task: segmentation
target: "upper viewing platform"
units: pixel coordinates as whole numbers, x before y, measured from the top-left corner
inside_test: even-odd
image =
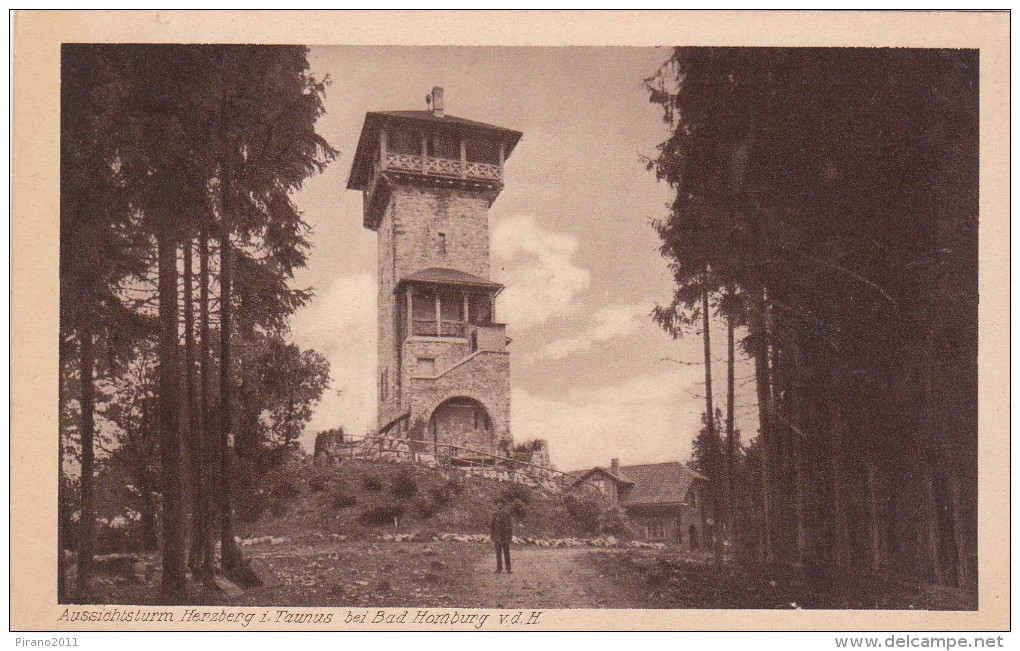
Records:
[[[367,113],[355,155],[347,187],[364,193],[364,226],[375,231],[388,200],[393,180],[486,192],[493,200],[503,188],[503,165],[522,136],[518,131],[452,116],[444,115],[442,88],[436,87],[429,98],[430,111],[392,111]]]

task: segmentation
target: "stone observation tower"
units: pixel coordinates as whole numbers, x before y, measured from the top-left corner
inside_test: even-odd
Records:
[[[504,325],[496,321],[495,300],[503,286],[490,280],[488,209],[503,188],[503,164],[523,134],[511,130],[444,114],[443,89],[436,87],[429,98],[430,111],[369,112],[366,116],[347,186],[363,192],[364,226],[378,234],[378,430],[382,436],[420,441],[420,450],[434,449],[456,455],[461,451],[442,448],[443,444],[490,453],[511,439],[509,424],[510,397],[508,340]]]

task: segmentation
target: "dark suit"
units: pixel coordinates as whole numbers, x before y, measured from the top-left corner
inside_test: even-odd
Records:
[[[511,573],[510,545],[513,535],[513,527],[512,518],[508,510],[502,507],[493,513],[490,526],[490,535],[496,549],[497,567],[497,572],[502,572],[504,559],[505,559],[506,571]]]

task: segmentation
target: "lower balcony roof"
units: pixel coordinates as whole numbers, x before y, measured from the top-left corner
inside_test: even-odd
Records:
[[[469,273],[453,269],[446,268],[432,267],[414,273],[401,278],[398,286],[410,284],[455,286],[481,288],[492,290],[502,290],[503,285]]]

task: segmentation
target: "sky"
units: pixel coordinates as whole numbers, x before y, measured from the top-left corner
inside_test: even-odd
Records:
[[[308,180],[294,198],[314,232],[308,266],[295,277],[295,286],[314,288],[315,298],[292,317],[292,337],[297,344],[323,352],[330,361],[332,382],[304,433],[303,444],[310,446],[317,431],[338,426],[353,434],[365,434],[374,427],[376,410],[376,234],[362,226],[362,195],[345,187],[366,111],[423,109],[432,86],[444,87],[446,114],[516,129],[524,134],[505,167],[505,188],[489,211],[492,276],[505,286],[495,310],[511,336],[511,432],[516,442],[539,438],[548,440],[553,463],[564,471],[606,464],[618,457],[623,465],[688,459],[704,408],[703,344],[698,331],[674,341],[648,316],[655,305],[670,302],[672,283],[652,222],[667,217],[671,191],[644,166],[669,133],[659,108],[649,103],[642,84],[670,55],[666,49],[623,47],[311,47],[309,58],[314,76],[330,80],[317,130],[341,153],[324,173]],[[757,430],[752,366],[738,351],[736,421],[746,440]],[[725,408],[725,325],[718,321],[711,328],[716,406]]]

